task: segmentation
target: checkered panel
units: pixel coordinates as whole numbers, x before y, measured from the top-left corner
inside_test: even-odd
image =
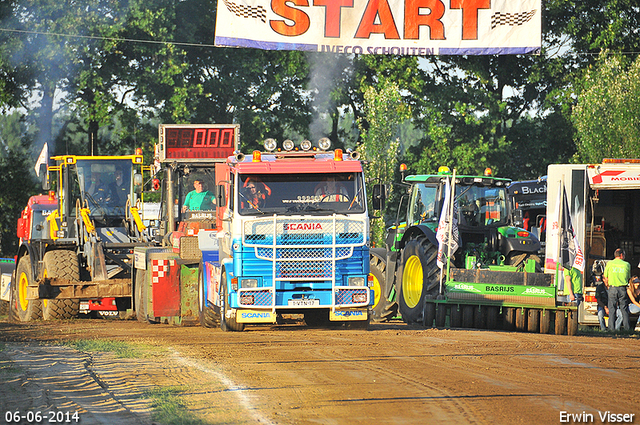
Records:
[[[358,289],[337,289],[335,294],[336,300],[336,305],[353,305],[353,295],[359,294],[366,295],[368,290],[363,288]],[[362,303],[357,303],[360,304]]]
[[[537,13],[536,9],[527,12],[515,13],[505,13],[497,12],[492,15],[491,20],[491,30],[498,26],[504,25],[513,26],[518,26],[523,24],[531,20],[533,16]]]
[[[239,301],[242,296],[248,295],[254,297],[254,303],[247,306],[256,306],[267,307],[272,305],[272,298],[273,298],[271,290],[243,290],[240,292]]]
[[[232,2],[228,0],[224,0],[224,3],[228,10],[235,15],[244,18],[249,18],[260,19],[264,23],[266,23],[266,9],[262,6],[251,6],[244,4],[240,4]]]
[[[168,260],[152,260],[152,283],[158,283],[159,278],[164,278],[168,273],[169,269],[169,265]]]

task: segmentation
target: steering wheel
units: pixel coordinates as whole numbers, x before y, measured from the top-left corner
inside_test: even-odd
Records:
[[[323,196],[320,200],[320,202],[350,202],[350,200],[349,196],[344,194],[345,193],[337,192],[331,192],[333,193],[328,193]],[[332,199],[326,199],[331,197],[336,195],[336,198]]]
[[[94,208],[89,208],[93,211],[91,212],[96,212],[102,215],[106,215],[106,213],[102,205],[97,201],[93,198],[93,196],[86,192],[85,193],[85,199],[87,199],[92,204]]]

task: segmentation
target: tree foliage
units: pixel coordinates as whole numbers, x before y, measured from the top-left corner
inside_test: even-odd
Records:
[[[572,115],[572,119],[576,129],[577,146],[576,159],[581,162],[598,163],[605,157],[616,158],[640,158],[640,57],[631,63],[622,56],[603,53],[596,65],[587,70],[582,80],[581,91]]]

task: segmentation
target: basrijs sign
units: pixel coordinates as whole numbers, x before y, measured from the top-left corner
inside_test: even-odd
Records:
[[[482,283],[460,282],[447,281],[445,285],[448,293],[459,293],[493,295],[520,296],[547,298],[555,298],[555,287],[528,286],[518,285],[498,284]]]

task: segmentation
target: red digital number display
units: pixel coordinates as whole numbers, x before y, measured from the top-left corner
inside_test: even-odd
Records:
[[[165,158],[174,160],[185,159],[223,159],[231,156],[236,148],[237,126],[218,126],[214,127],[192,126],[164,126],[165,148]]]

